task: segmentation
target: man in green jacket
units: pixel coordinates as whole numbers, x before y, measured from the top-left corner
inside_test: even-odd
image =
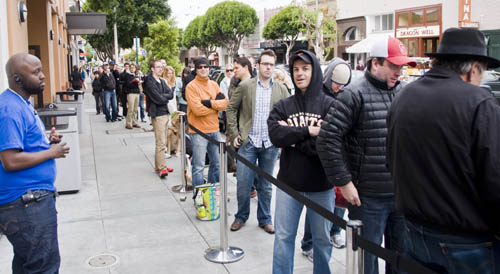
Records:
[[[259,71],[257,77],[242,81],[232,93],[227,111],[228,132],[235,147],[239,148],[238,154],[254,164],[258,163],[259,168],[272,175],[278,152],[278,148],[274,147],[269,138],[267,123],[268,116],[274,104],[280,100],[288,97],[287,89],[282,84],[272,81],[272,75],[277,57],[272,50],[264,50],[259,57],[257,66]],[[235,220],[231,226],[231,231],[238,231],[248,219],[250,211],[250,194],[256,173],[240,162],[237,163],[237,189],[238,211],[235,216]],[[258,195],[258,203],[257,216],[259,227],[263,228],[267,233],[274,234],[274,229],[270,212],[270,206],[272,194],[272,186],[265,178],[258,177],[256,188]]]

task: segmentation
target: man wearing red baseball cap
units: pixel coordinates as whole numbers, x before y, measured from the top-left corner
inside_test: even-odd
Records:
[[[360,78],[338,93],[336,101],[323,122],[317,141],[317,150],[328,179],[341,189],[343,195],[348,202],[349,220],[361,220],[363,224],[363,236],[374,243],[381,244],[383,235],[385,239],[385,247],[400,252],[405,252],[406,248],[405,240],[407,232],[403,215],[396,209],[391,175],[386,166],[386,138],[387,134],[386,117],[393,98],[402,88],[399,78],[403,65],[415,66],[416,62],[408,58],[406,48],[399,40],[391,37],[384,37],[377,40],[372,48],[364,77]],[[377,257],[369,253],[365,253],[364,273],[369,274],[378,273],[378,266]],[[391,273],[391,266],[386,263],[386,273]]]

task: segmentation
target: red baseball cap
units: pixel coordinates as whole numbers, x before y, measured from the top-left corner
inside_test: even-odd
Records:
[[[387,59],[391,63],[397,65],[404,65],[406,64],[410,66],[414,67],[418,64],[416,62],[408,57],[407,50],[401,41],[397,39],[390,36],[385,36],[376,40],[371,49],[370,53],[370,57],[383,57]]]

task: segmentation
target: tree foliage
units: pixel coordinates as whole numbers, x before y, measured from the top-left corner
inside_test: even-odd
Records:
[[[205,24],[206,24],[205,16],[198,16],[189,23],[185,30],[183,34],[182,40],[182,44],[187,48],[196,47],[201,50],[204,54],[208,55],[216,50],[217,47],[223,45],[212,37],[206,34],[204,31],[206,28]]]
[[[302,19],[305,26],[306,37],[309,43],[309,46],[313,48],[316,55],[320,62],[324,62],[328,56],[333,54],[333,48],[336,37],[335,22],[335,18],[327,17],[323,17],[319,23],[318,17],[320,16],[321,11],[312,10],[308,9],[303,9],[302,15]]]
[[[202,29],[205,35],[215,40],[218,44],[223,45],[228,49],[230,56],[235,56],[240,46],[242,39],[254,32],[258,19],[256,12],[252,7],[237,1],[224,1],[208,9],[205,15],[203,22]]]
[[[108,59],[113,59],[113,49],[114,45],[113,34],[113,28],[115,15],[112,8],[116,7],[116,16],[119,48],[130,48],[133,44],[133,38],[137,36],[142,39],[148,35],[148,24],[156,22],[160,20],[166,19],[170,16],[171,10],[166,1],[162,0],[86,0],[83,6],[83,11],[103,12],[107,14],[106,22],[107,30],[104,35],[90,35],[86,38],[92,45],[97,52],[99,59],[105,61]]]
[[[288,62],[290,51],[293,47],[299,36],[301,32],[305,31],[305,26],[302,17],[302,12],[300,8],[296,6],[290,6],[283,9],[273,16],[268,22],[265,26],[263,30],[263,37],[266,39],[280,41],[286,44],[287,48],[286,55],[286,62]]]
[[[180,51],[177,45],[179,31],[177,27],[175,27],[172,20],[163,20],[149,25],[149,35],[144,40],[144,48],[146,49],[147,55],[146,61],[141,65],[141,69],[145,74],[149,69],[149,63],[154,59],[165,59],[168,66],[173,66],[176,72],[180,71],[179,56]]]

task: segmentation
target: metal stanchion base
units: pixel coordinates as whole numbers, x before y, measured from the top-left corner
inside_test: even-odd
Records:
[[[212,247],[206,250],[205,253],[205,258],[209,261],[217,263],[229,263],[236,262],[240,260],[245,256],[244,252],[241,248],[229,246],[228,249],[222,251],[220,247]]]

